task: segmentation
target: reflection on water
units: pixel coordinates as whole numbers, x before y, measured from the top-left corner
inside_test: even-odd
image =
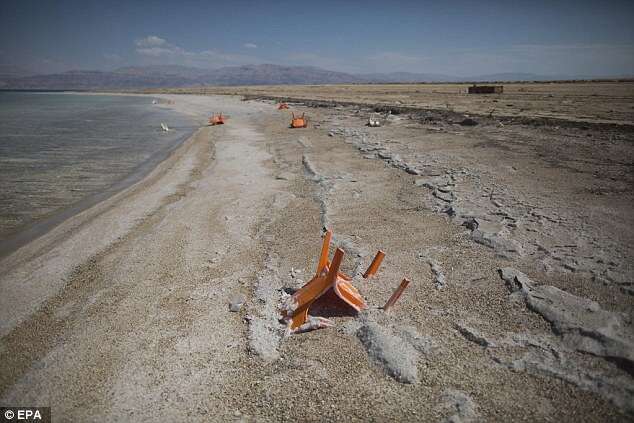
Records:
[[[143,165],[174,148],[182,138],[193,131],[193,123],[174,112],[152,104],[152,99],[144,97],[97,95],[78,95],[58,93],[28,93],[0,92],[0,240],[23,228],[33,221],[55,213],[90,196],[104,191],[133,174],[147,168]],[[167,133],[160,131],[160,122],[165,122],[172,130]]]

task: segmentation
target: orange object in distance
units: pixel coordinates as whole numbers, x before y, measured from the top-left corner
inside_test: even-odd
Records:
[[[306,118],[304,112],[300,117],[296,117],[293,112],[292,114],[292,118],[290,126],[290,128],[306,128],[308,122]]]
[[[225,123],[225,118],[222,113],[216,114],[214,113],[209,119],[209,125],[213,126],[217,125],[221,125]]]

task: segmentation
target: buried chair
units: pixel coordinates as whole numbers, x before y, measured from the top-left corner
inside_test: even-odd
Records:
[[[292,118],[290,126],[290,128],[306,128],[308,123],[307,118],[305,118],[305,114],[303,112],[300,117],[296,117],[294,113],[292,113]]]
[[[225,118],[222,113],[216,114],[214,113],[209,119],[209,125],[213,126],[217,125],[221,125],[225,123]]]
[[[281,307],[282,318],[288,325],[288,332],[294,333],[334,326],[332,321],[323,317],[310,316],[309,311],[316,301],[331,290],[335,294],[329,297],[338,301],[356,313],[369,307],[356,288],[352,284],[352,278],[339,271],[345,252],[337,247],[331,264],[328,260],[329,252],[329,245],[333,234],[329,229],[325,234],[315,276],[301,288],[285,300]],[[362,277],[367,278],[376,273],[385,254],[380,250]],[[398,298],[406,286],[401,288],[398,295],[394,294],[384,309],[387,310]]]

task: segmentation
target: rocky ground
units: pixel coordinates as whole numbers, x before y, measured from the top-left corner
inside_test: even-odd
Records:
[[[205,127],[141,183],[70,220],[1,261],[0,402],[51,404],[55,420],[171,420],[187,418],[195,421],[628,421],[634,414],[632,305],[633,301],[632,131],[610,125],[567,127],[501,122],[493,118],[433,112],[392,114],[381,128],[364,127],[369,111],[357,106],[318,108],[292,105],[292,110],[308,113],[310,128],[290,131],[288,113],[265,101],[242,102],[232,97],[172,96],[174,107],[203,121],[214,110],[231,115],[224,127]],[[312,313],[331,318],[336,327],[286,337],[276,309],[288,293],[304,284],[314,273],[324,225],[334,231],[333,245],[345,249],[344,269],[371,307],[357,316],[321,306]],[[413,282],[389,313],[380,309],[404,275]],[[360,278],[378,248],[387,253],[381,269],[373,279]]]

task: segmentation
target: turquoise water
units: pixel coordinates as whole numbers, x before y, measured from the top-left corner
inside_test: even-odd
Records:
[[[82,203],[85,207],[91,204],[90,198],[103,199],[106,195],[123,188],[126,181],[132,183],[149,170],[194,131],[194,123],[186,117],[152,103],[152,98],[147,97],[21,92],[0,92],[0,241],[6,240],[33,224]],[[172,130],[167,133],[160,131],[160,122],[165,122]]]

